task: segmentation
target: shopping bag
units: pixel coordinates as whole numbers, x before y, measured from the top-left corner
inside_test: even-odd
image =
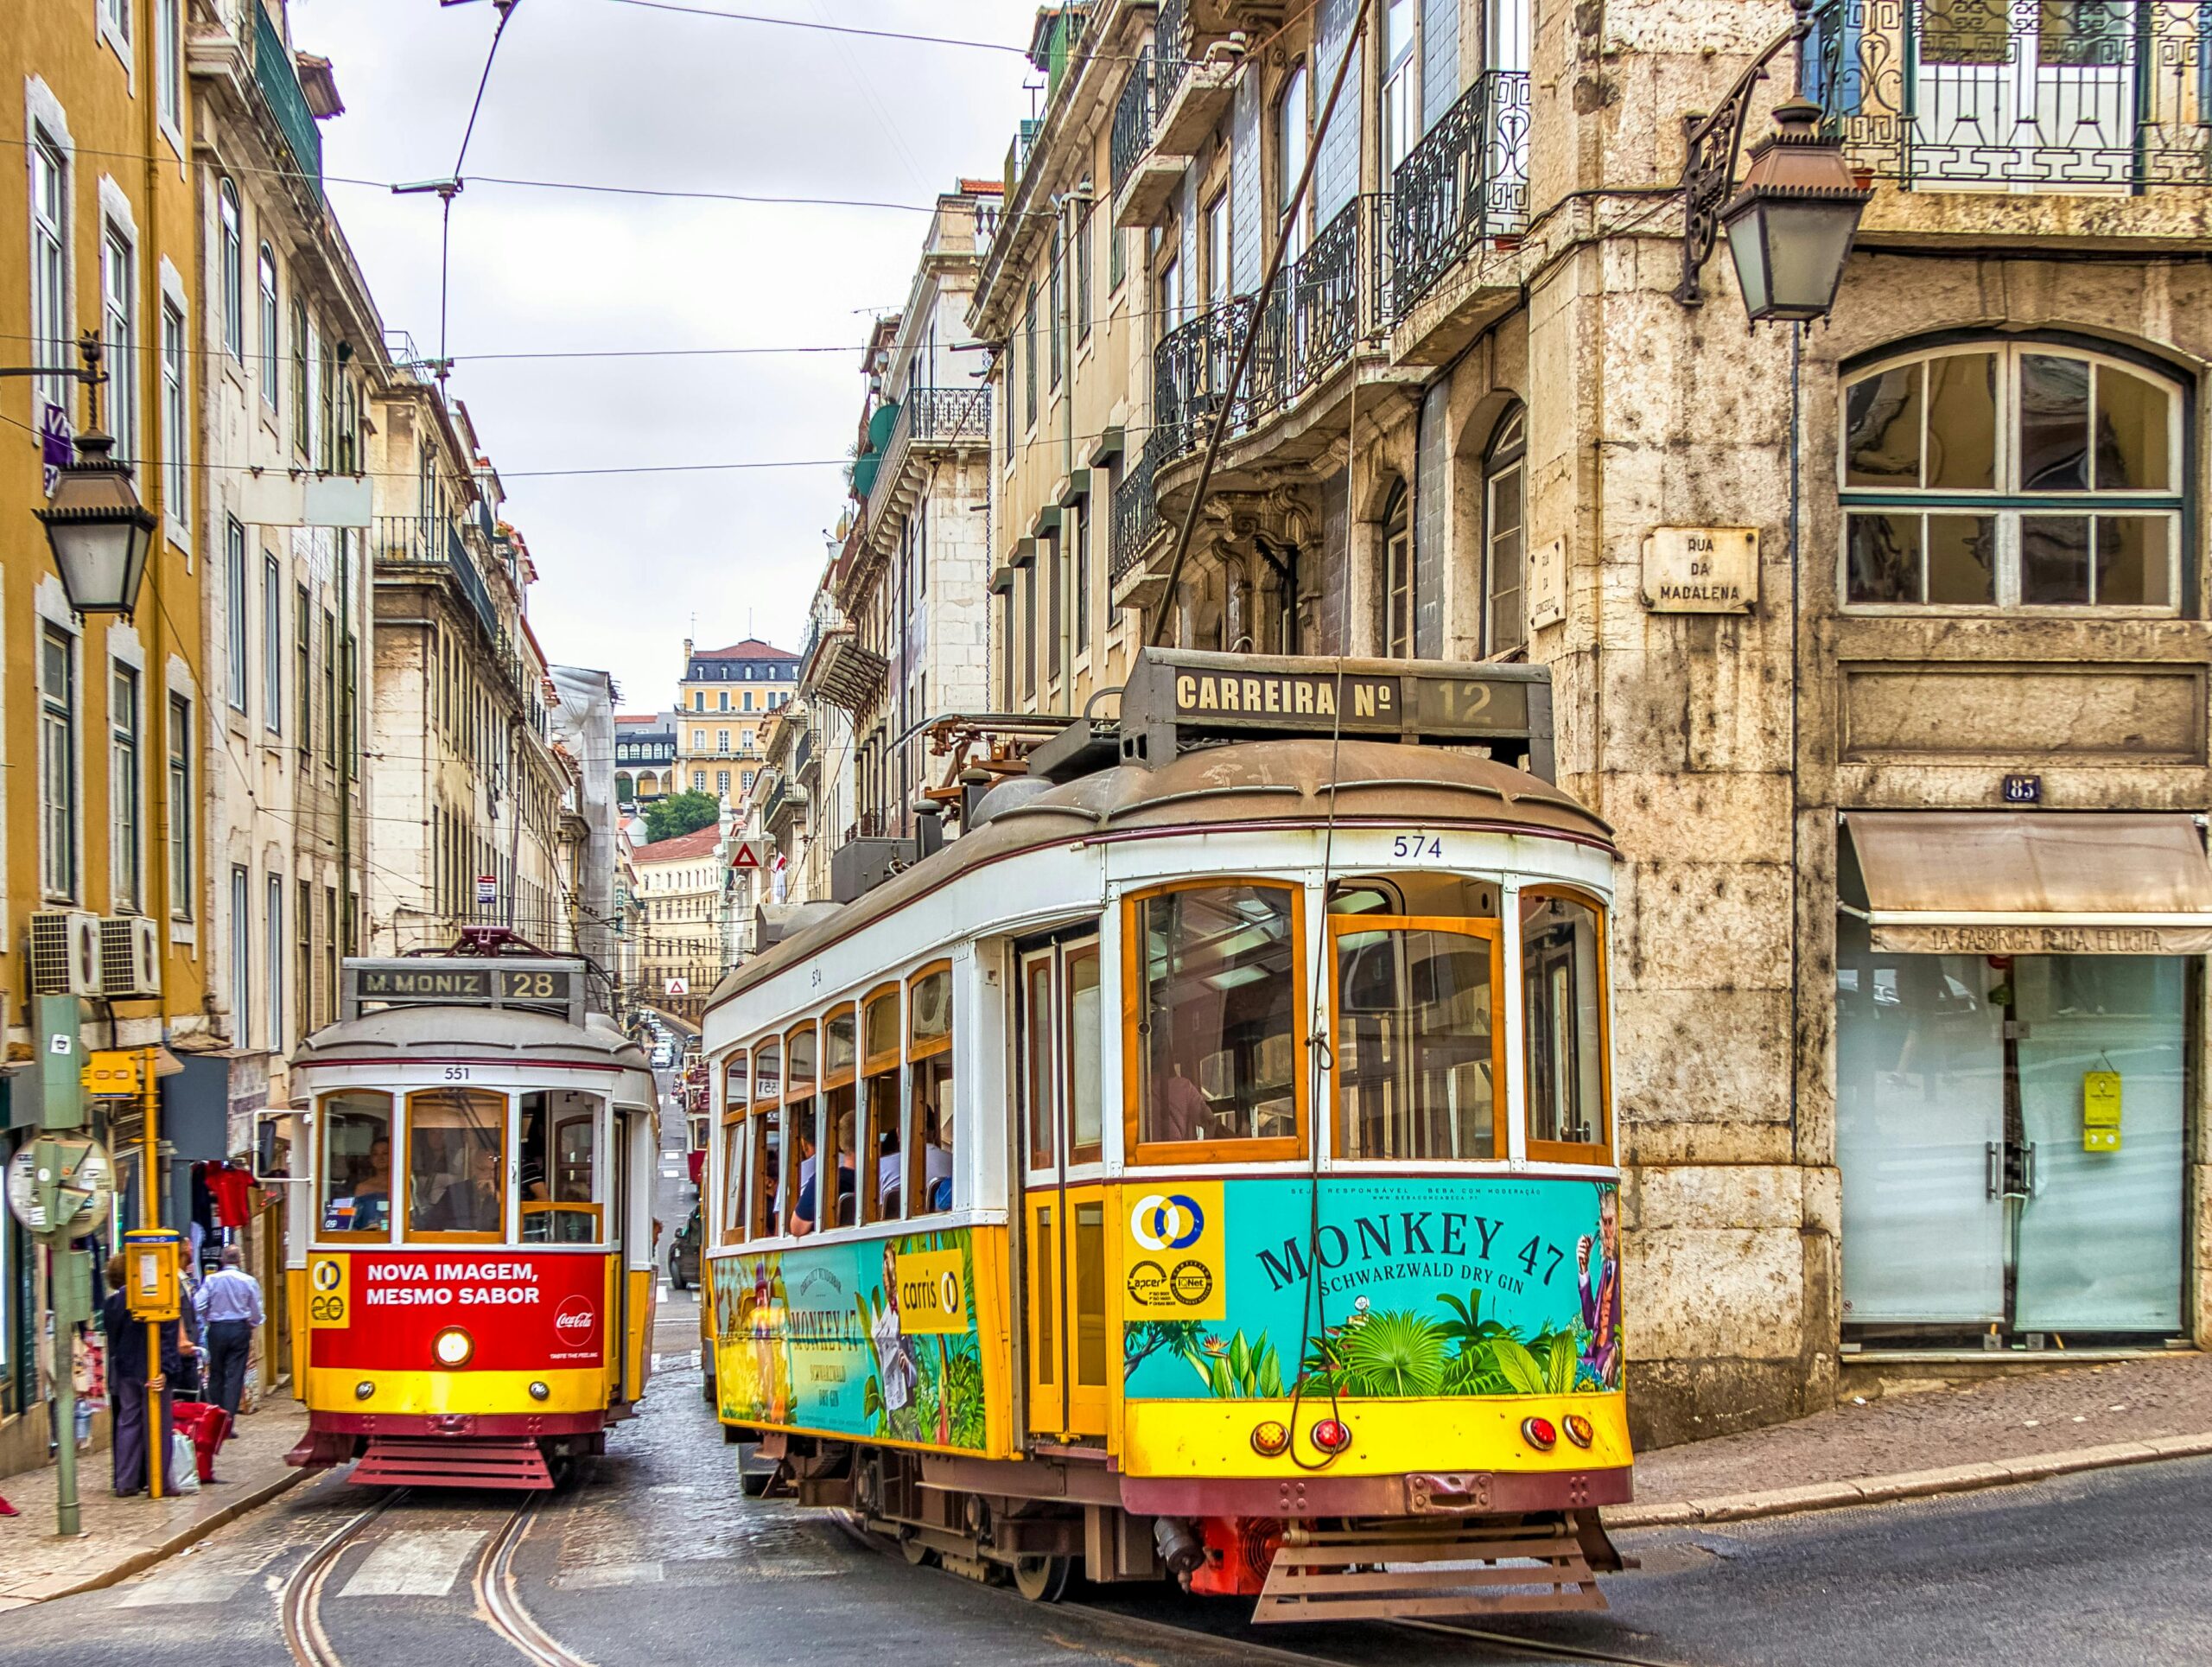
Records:
[[[183,1492],[198,1492],[201,1485],[196,1472],[195,1456],[192,1442],[180,1429],[170,1431],[170,1460],[166,1479],[167,1485],[173,1491]]]

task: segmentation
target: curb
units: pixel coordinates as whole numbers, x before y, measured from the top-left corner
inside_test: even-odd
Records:
[[[287,1473],[226,1502],[221,1508],[199,1518],[159,1543],[137,1550],[95,1575],[22,1600],[25,1606],[59,1600],[114,1585],[186,1549],[248,1511],[257,1508],[319,1473],[308,1468],[288,1468]]]
[[[1616,1530],[1660,1527],[1757,1518],[1968,1492],[2042,1480],[2061,1475],[2166,1460],[2212,1454],[2212,1431],[2063,1451],[2011,1460],[1987,1461],[1702,1499],[1605,1508],[1601,1515],[1605,1528]]]

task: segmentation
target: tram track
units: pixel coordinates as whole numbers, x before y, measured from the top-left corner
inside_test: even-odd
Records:
[[[537,1517],[541,1496],[532,1494],[513,1510],[488,1535],[476,1560],[470,1586],[478,1619],[537,1667],[593,1667],[588,1660],[566,1648],[543,1629],[520,1600],[513,1559]],[[385,1511],[410,1501],[412,1490],[397,1489],[347,1519],[310,1552],[288,1578],[278,1597],[283,1642],[298,1667],[350,1667],[325,1628],[321,1613],[325,1586],[342,1556]]]

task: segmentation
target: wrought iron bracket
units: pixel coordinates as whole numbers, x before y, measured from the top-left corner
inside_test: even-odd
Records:
[[[1790,26],[1769,41],[1739,75],[1714,111],[1685,115],[1686,156],[1681,181],[1684,207],[1682,274],[1673,297],[1685,306],[1699,306],[1704,300],[1699,276],[1718,242],[1721,216],[1733,188],[1736,166],[1756,90],[1766,78],[1772,61],[1787,48],[1796,48],[1796,90],[1802,94],[1804,83],[1802,44],[1812,33],[1811,0],[1792,0],[1797,16]]]

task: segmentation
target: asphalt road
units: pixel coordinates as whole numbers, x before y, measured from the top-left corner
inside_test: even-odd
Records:
[[[602,1667],[980,1664],[1209,1664],[1285,1658],[1372,1667],[1556,1660],[1556,1654],[1395,1625],[1249,1629],[1230,1607],[1144,1588],[1111,1588],[1046,1608],[934,1569],[913,1569],[791,1505],[747,1500],[696,1384],[695,1308],[680,1294],[664,1301],[657,1343],[663,1360],[644,1416],[617,1432],[609,1452],[543,1505],[514,1555],[514,1592],[538,1625],[576,1658]],[[1492,1630],[1607,1658],[1712,1667],[1746,1664],[2200,1664],[2212,1653],[2212,1460],[2128,1468],[1975,1495],[1736,1525],[1723,1532],[1649,1531],[1623,1538],[1644,1568],[1608,1580],[1609,1613],[1491,1623]],[[315,1550],[380,1495],[329,1476],[295,1490],[186,1555],[119,1587],[0,1616],[0,1667],[253,1667],[291,1662],[279,1613],[289,1580]],[[515,1667],[516,1648],[491,1626],[472,1587],[480,1561],[507,1518],[513,1500],[484,1493],[414,1494],[384,1511],[331,1562],[317,1612],[334,1659],[351,1667],[391,1664]]]

